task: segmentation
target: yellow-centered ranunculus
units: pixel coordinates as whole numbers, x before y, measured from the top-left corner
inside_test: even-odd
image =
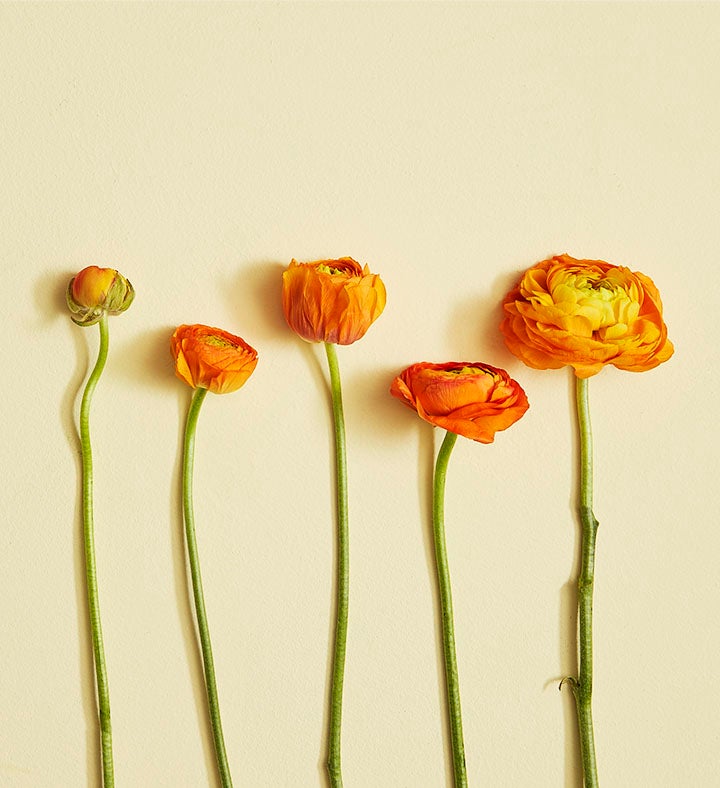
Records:
[[[503,308],[506,315],[500,326],[508,348],[528,366],[539,369],[558,368],[570,364],[579,378],[591,377],[609,364],[625,370],[640,371],[651,369],[670,358],[673,350],[662,315],[662,303],[657,289],[651,279],[643,274],[599,260],[579,260],[566,255],[559,255],[530,267],[504,301]]]

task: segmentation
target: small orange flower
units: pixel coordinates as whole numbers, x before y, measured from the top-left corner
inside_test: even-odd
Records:
[[[596,374],[607,364],[635,372],[651,369],[670,358],[674,349],[667,335],[667,329],[662,316],[662,304],[657,288],[649,277],[603,261],[577,260],[565,254],[541,262],[528,269],[514,289],[506,296],[503,306],[506,316],[500,326],[508,348],[528,366],[539,369],[558,368],[570,364],[578,378],[586,378]]]
[[[504,430],[520,419],[529,407],[524,390],[504,370],[480,363],[453,362],[438,364],[423,362],[408,367],[392,383],[390,393],[416,412],[426,421],[452,432],[485,444],[492,443],[496,432]]]
[[[361,338],[383,311],[386,301],[385,287],[379,276],[369,272],[368,266],[362,268],[352,257],[303,263],[293,260],[283,275],[282,301],[285,318],[291,329],[306,341],[349,345]]]
[[[204,388],[217,394],[227,393],[240,389],[255,369],[257,362],[257,352],[241,338],[219,329],[201,325],[181,325],[174,332],[171,339],[171,347],[175,362],[175,372],[179,378],[194,388]]]
[[[130,282],[115,269],[88,266],[69,281],[66,298],[74,322],[82,326],[89,326],[98,322],[103,314],[117,315],[126,310],[134,300],[134,290]]]

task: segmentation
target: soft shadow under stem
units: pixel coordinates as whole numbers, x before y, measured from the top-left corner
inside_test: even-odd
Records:
[[[578,568],[572,571],[571,578],[561,588],[558,614],[559,618],[560,644],[560,677],[575,676],[578,670],[577,644],[578,612],[577,579],[579,571],[579,555],[578,557]],[[565,693],[562,698],[563,726],[565,733],[564,762],[564,788],[575,788],[582,785],[582,773],[576,708],[574,695]],[[557,685],[558,678],[554,678],[547,683]],[[579,549],[579,542],[574,553]]]
[[[174,515],[171,530],[175,589],[178,601],[180,624],[184,642],[196,711],[205,724],[205,734],[202,738],[202,746],[208,777],[214,786],[220,786],[220,778],[216,771],[215,765],[216,759],[206,692],[204,684],[194,680],[195,675],[203,675],[202,654],[200,648],[194,616],[191,585],[188,581],[188,564],[185,543],[183,505],[183,491],[184,435],[187,416],[184,396],[181,406],[182,412],[178,434],[178,450],[173,475],[171,507]]]
[[[441,617],[446,684],[452,751],[454,782],[455,788],[465,788],[468,784],[465,758],[457,661],[455,642],[451,586],[447,555],[444,524],[444,507],[446,474],[450,456],[457,439],[457,434],[448,431],[438,453],[435,469],[433,492],[433,528],[437,575],[441,606]]]
[[[232,781],[227,758],[220,714],[215,672],[204,598],[195,531],[193,501],[193,479],[194,451],[197,422],[201,406],[207,393],[207,389],[197,388],[194,393],[188,413],[184,442],[183,469],[183,508],[189,563],[190,567],[198,628],[200,638],[207,696],[218,770],[223,788],[232,788]]]
[[[582,527],[581,566],[578,582],[579,635],[578,639],[579,657],[579,678],[569,677],[562,680],[571,687],[576,703],[585,788],[598,788],[598,780],[592,714],[593,652],[592,625],[595,548],[598,523],[593,513],[593,452],[588,393],[588,378],[576,378],[576,403],[579,434],[579,458],[580,478],[578,502],[578,513]]]
[[[93,669],[93,652],[90,631],[90,622],[86,583],[82,489],[81,485],[77,489],[75,508],[75,519],[78,525],[73,547],[78,629],[81,645],[79,652],[79,673],[82,678]],[[78,358],[75,373],[66,388],[61,401],[61,421],[76,463],[78,478],[82,480],[82,461],[80,437],[75,424],[73,406],[85,376],[88,362],[87,346],[84,340],[82,332],[73,331]],[[94,788],[101,783],[101,763],[97,756],[100,744],[95,685],[81,679],[82,704],[86,721],[86,738],[87,788]]]
[[[107,314],[103,313],[99,323],[100,341],[97,361],[88,379],[82,399],[80,411],[80,436],[82,460],[82,493],[84,545],[88,604],[96,679],[101,742],[103,788],[114,788],[114,772],[109,692],[100,613],[95,549],[93,493],[93,467],[89,421],[92,397],[107,360],[109,343]]]
[[[332,788],[342,788],[341,751],[341,735],[343,692],[347,636],[349,596],[349,539],[346,448],[344,416],[339,368],[335,346],[325,342],[330,376],[335,437],[337,501],[336,606],[336,621],[333,654],[333,661],[329,716],[327,770]]]
[[[418,474],[420,498],[419,505],[424,514],[423,519],[427,526],[422,529],[427,568],[433,588],[432,607],[439,637],[435,642],[437,681],[437,698],[440,711],[440,732],[445,760],[445,782],[449,785],[453,779],[453,763],[450,737],[444,734],[450,729],[449,711],[445,683],[444,654],[442,637],[440,593],[436,565],[432,512],[434,495],[433,484],[435,465],[435,442],[436,428],[428,429],[428,425],[422,421],[418,421],[419,439],[419,459]]]

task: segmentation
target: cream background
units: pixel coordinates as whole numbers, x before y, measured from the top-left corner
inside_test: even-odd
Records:
[[[506,351],[496,329],[501,298],[523,269],[553,252],[606,259],[650,274],[662,292],[676,357],[653,372],[637,375],[607,369],[590,383],[596,447],[596,512],[600,522],[596,591],[596,730],[602,786],[709,786],[720,782],[718,696],[718,329],[720,6],[685,4],[65,4],[0,6],[2,343],[5,374],[1,567],[3,636],[0,648],[0,785],[48,788],[98,784],[96,730],[81,555],[76,427],[79,388],[96,352],[97,330],[75,328],[63,307],[69,277],[89,263],[117,267],[133,281],[138,295],[129,313],[112,320],[110,360],[94,401],[97,552],[119,787],[216,785],[186,582],[179,502],[179,443],[190,391],[174,378],[167,346],[174,325],[201,321],[239,333],[260,350],[259,367],[242,392],[207,399],[200,419],[195,482],[199,540],[226,738],[237,786],[325,786],[322,766],[333,550],[332,436],[323,354],[288,332],[279,309],[279,275],[289,260],[352,255],[382,275],[389,293],[387,311],[360,343],[340,350],[349,442],[352,582],[344,732],[344,771],[347,788],[433,788],[449,784],[429,524],[433,430],[386,394],[391,378],[414,360],[480,360],[506,367],[526,388],[532,409],[491,447],[459,440],[449,470],[447,519],[468,764],[472,786],[578,786],[572,700],[556,683],[574,668],[569,636],[577,537],[571,497],[574,463],[569,377],[525,368]]]

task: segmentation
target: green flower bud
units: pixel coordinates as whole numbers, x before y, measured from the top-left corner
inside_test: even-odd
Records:
[[[73,322],[81,326],[89,326],[99,322],[103,314],[116,315],[127,310],[134,298],[134,290],[130,282],[115,269],[88,266],[72,278],[68,286],[66,298]]]

